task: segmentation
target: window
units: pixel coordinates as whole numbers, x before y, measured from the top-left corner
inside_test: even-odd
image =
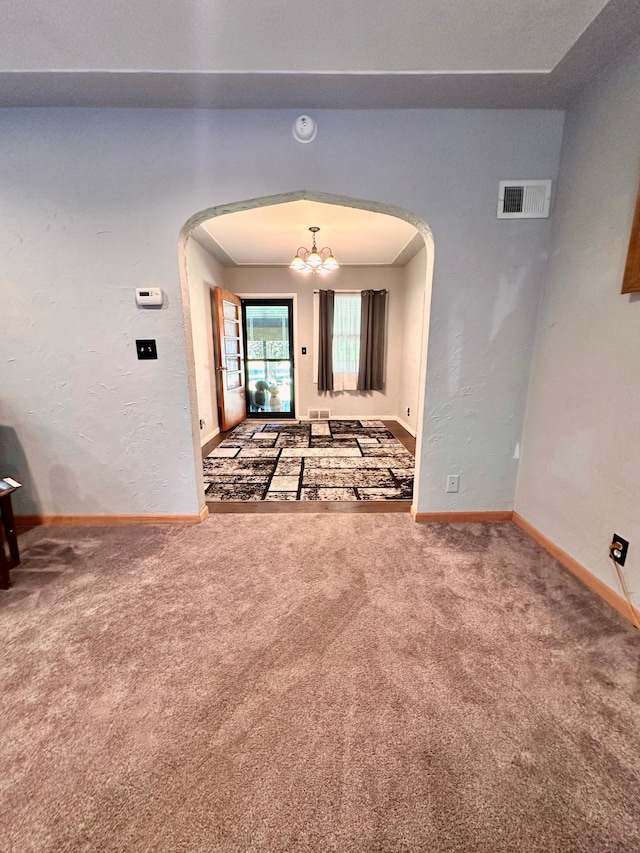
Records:
[[[360,353],[361,299],[360,294],[335,293],[334,306],[333,339],[332,347],[334,386],[335,391],[357,390]]]
[[[386,316],[387,290],[366,290],[360,291],[314,291],[313,314],[313,375],[319,391],[384,391]],[[322,303],[328,307],[322,318],[323,327],[320,331],[320,293],[324,294]],[[326,328],[330,315],[333,309],[333,318],[330,330]],[[322,346],[323,356],[320,365],[320,350]],[[331,348],[328,353],[329,340]],[[320,339],[322,333],[322,345]]]

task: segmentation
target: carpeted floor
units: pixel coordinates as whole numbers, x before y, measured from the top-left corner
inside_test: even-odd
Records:
[[[407,500],[412,498],[415,460],[413,456],[381,421],[337,420],[309,422],[294,421],[267,422],[248,420],[239,425],[204,460],[205,495],[208,501],[354,501]]]
[[[640,635],[512,525],[415,525],[407,515],[310,515],[216,516],[197,527],[39,528],[22,537],[23,567],[12,572],[15,588],[0,594],[1,671],[0,676],[1,851],[213,851],[453,853],[636,853],[640,848]]]

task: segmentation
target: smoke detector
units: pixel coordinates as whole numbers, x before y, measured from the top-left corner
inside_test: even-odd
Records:
[[[301,143],[309,143],[313,141],[317,134],[317,124],[309,115],[302,115],[297,118],[293,125],[293,135],[296,140]]]
[[[499,195],[497,217],[505,219],[540,218],[549,218],[552,180],[513,180],[511,181],[501,181],[499,185]]]

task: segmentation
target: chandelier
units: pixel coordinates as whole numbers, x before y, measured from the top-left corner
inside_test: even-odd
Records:
[[[325,247],[318,252],[316,244],[316,235],[320,228],[316,226],[313,226],[308,229],[313,234],[313,244],[310,251],[303,247],[298,248],[296,255],[290,265],[290,268],[304,274],[327,274],[339,268],[339,264],[334,257],[330,247]]]

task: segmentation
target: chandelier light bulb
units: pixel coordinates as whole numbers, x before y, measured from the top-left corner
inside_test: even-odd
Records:
[[[305,261],[297,253],[290,265],[290,268],[297,271],[301,271],[305,269]]]
[[[316,244],[316,235],[321,228],[312,225],[309,229],[313,236],[312,247],[310,251],[303,247],[300,247],[290,265],[290,269],[306,274],[312,273],[325,275],[339,268],[339,265],[329,247],[325,247],[319,251]]]

